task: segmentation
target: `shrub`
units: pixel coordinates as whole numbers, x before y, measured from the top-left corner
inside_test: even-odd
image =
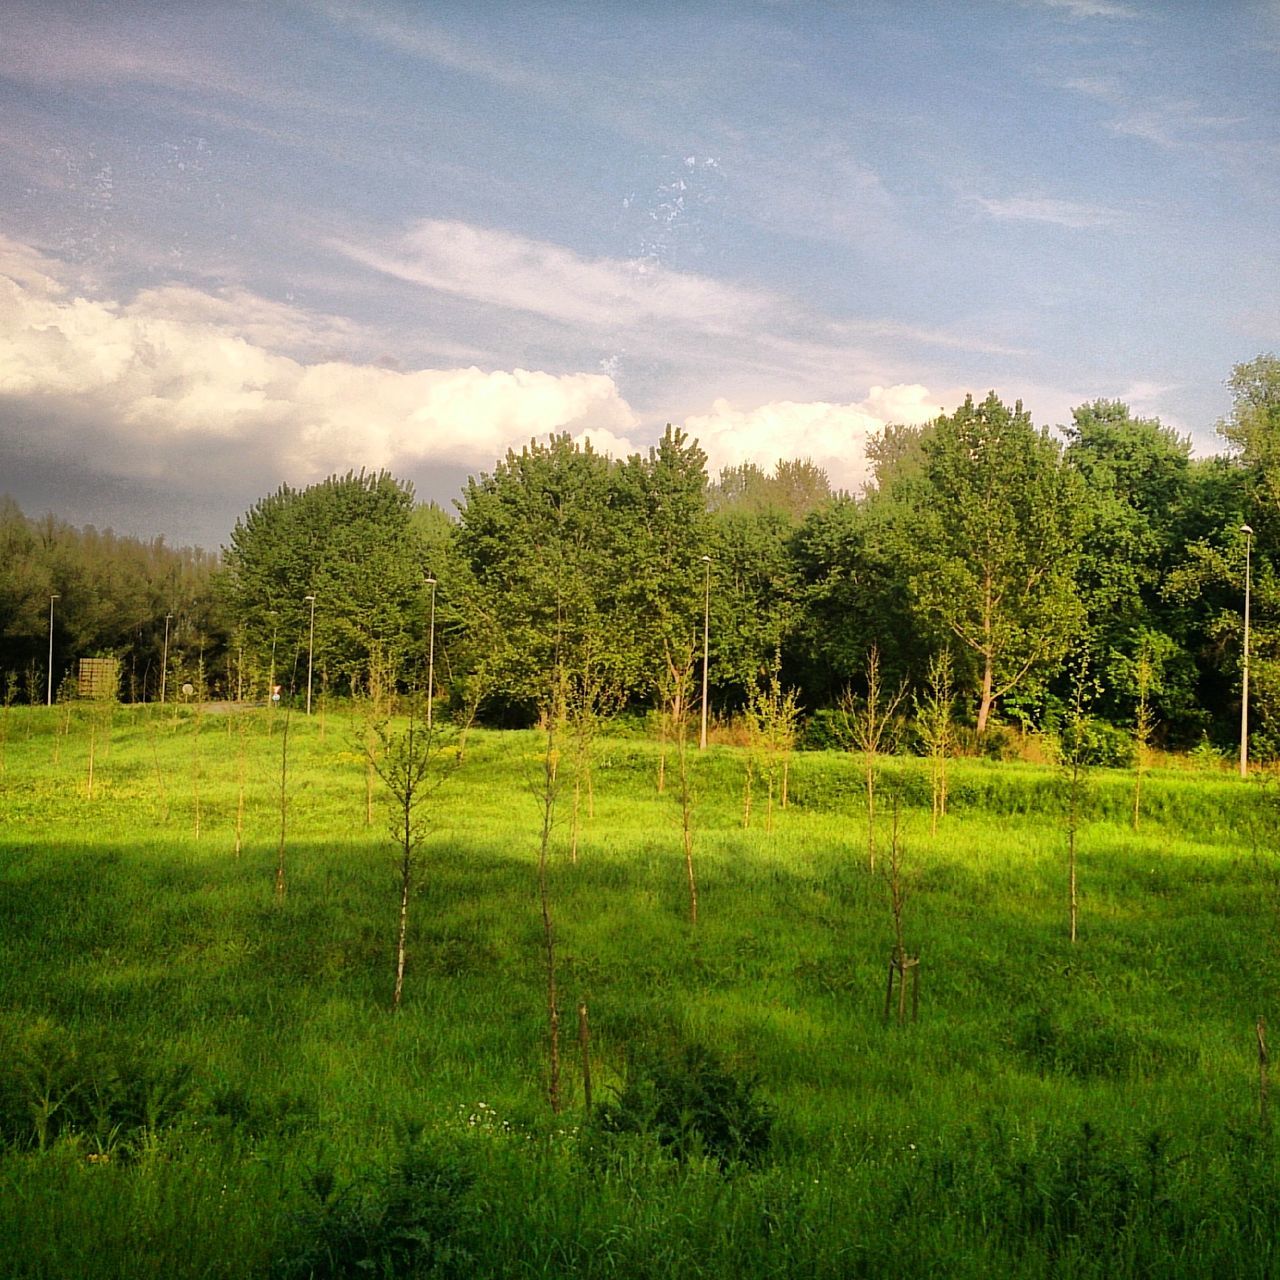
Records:
[[[322,1167],[311,1174],[305,1183],[305,1204],[294,1217],[285,1254],[277,1260],[270,1273],[275,1280],[329,1280],[358,1275],[385,1277],[427,1274],[440,1276],[469,1274],[472,1258],[461,1242],[473,1176],[453,1159],[441,1156],[417,1140],[400,1153],[388,1172],[340,1186],[331,1170]]]
[[[615,1102],[601,1107],[595,1121],[603,1133],[639,1133],[651,1135],[679,1161],[702,1155],[715,1159],[723,1171],[735,1163],[760,1164],[771,1145],[773,1117],[769,1106],[755,1096],[757,1081],[754,1076],[736,1077],[709,1049],[693,1043],[677,1053],[645,1059],[630,1072],[625,1087]]]
[[[1080,727],[1081,737],[1080,763],[1085,767],[1130,768],[1135,762],[1135,746],[1131,732],[1096,718],[1086,718]],[[1071,759],[1075,744],[1075,726],[1064,722],[1059,737],[1059,751],[1062,758]]]
[[[132,1152],[181,1119],[193,1091],[193,1070],[189,1064],[163,1062],[138,1045],[79,1042],[63,1026],[41,1019],[0,1044],[4,1065],[0,1072],[0,1138],[14,1146],[44,1148],[56,1138],[72,1134],[83,1136],[100,1151]]]
[[[833,708],[819,709],[806,718],[801,729],[797,743],[798,749],[807,751],[844,750],[845,743],[840,734],[837,713]]]

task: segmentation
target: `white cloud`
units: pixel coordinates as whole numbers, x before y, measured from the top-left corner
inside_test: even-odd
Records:
[[[303,362],[272,349],[272,344],[296,340],[306,314],[247,294],[204,295],[183,285],[148,291],[126,305],[60,293],[58,264],[9,241],[0,246],[0,399],[39,418],[44,433],[33,446],[53,454],[72,448],[91,454],[96,465],[114,475],[186,481],[185,469],[198,457],[201,483],[237,483],[260,474],[259,487],[270,488],[282,478],[300,484],[352,466],[403,468],[432,463],[485,467],[507,449],[554,430],[595,431],[619,443],[636,418],[610,378],[602,374],[432,369],[403,372],[345,361]],[[231,315],[237,304],[246,307],[241,324]]]
[[[1073,18],[1090,18],[1094,17],[1113,18],[1135,18],[1139,16],[1138,12],[1130,6],[1114,2],[1114,0],[1035,0],[1042,7],[1063,11]]]
[[[176,322],[214,328],[276,351],[314,351],[346,346],[362,335],[357,326],[342,317],[319,314],[262,297],[242,288],[224,287],[210,292],[179,283],[142,290],[124,310],[125,315],[135,317],[161,317]]]
[[[556,244],[455,221],[422,220],[391,251],[340,241],[333,246],[354,260],[386,274],[445,293],[505,309],[529,312],[571,324],[599,327],[652,322],[724,332],[738,328],[753,317],[763,317],[775,303],[768,295],[694,274],[670,270],[649,261],[586,258]]]
[[[1031,221],[1047,223],[1071,229],[1092,229],[1114,224],[1120,216],[1116,211],[1097,205],[1084,204],[1045,197],[1019,196],[996,198],[975,196],[970,199],[992,217],[1001,221]]]
[[[903,384],[889,387],[873,387],[863,401],[843,404],[779,401],[748,409],[736,409],[725,399],[716,399],[709,413],[687,417],[682,427],[697,439],[708,456],[709,471],[713,475],[726,466],[752,462],[769,471],[779,459],[807,458],[825,469],[834,487],[856,489],[867,480],[865,449],[867,438],[889,423],[918,423],[930,420],[942,412],[938,399],[920,384]]]
[[[402,53],[512,89],[543,93],[554,92],[555,82],[535,74],[512,62],[494,56],[422,21],[420,14],[413,24],[402,21],[389,12],[381,12],[366,2],[356,5],[333,1],[317,5],[319,11],[331,21],[353,29],[364,38]]]

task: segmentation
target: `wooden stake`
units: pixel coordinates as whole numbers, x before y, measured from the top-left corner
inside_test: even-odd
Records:
[[[586,1113],[590,1113],[593,1105],[592,1082],[590,1062],[590,1039],[587,1003],[581,1000],[578,1007],[578,1034],[580,1050],[583,1087],[584,1109]]]
[[[890,1017],[895,979],[897,974],[899,996],[898,1000],[897,1021],[900,1026],[906,1021],[906,993],[907,975],[910,974],[912,991],[911,1018],[913,1024],[918,1018],[919,992],[919,971],[920,961],[918,956],[900,956],[896,954],[889,960],[883,1020],[887,1024]]]
[[[1258,1046],[1259,1076],[1259,1117],[1260,1125],[1265,1128],[1268,1123],[1268,1091],[1269,1085],[1268,1074],[1269,1058],[1266,1041],[1266,1030],[1264,1018],[1259,1014],[1256,1023],[1256,1031]]]

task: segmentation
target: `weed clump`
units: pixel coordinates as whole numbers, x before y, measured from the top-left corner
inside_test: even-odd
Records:
[[[387,1172],[340,1184],[332,1170],[322,1166],[309,1176],[304,1187],[305,1199],[286,1235],[292,1238],[269,1272],[273,1280],[329,1280],[358,1275],[385,1277],[408,1275],[461,1276],[469,1274],[474,1260],[464,1242],[469,1216],[468,1196],[475,1178],[453,1158],[441,1155],[417,1140],[403,1149]]]
[[[162,1131],[175,1125],[186,1111],[194,1089],[194,1072],[189,1064],[158,1061],[139,1046],[77,1039],[67,1029],[43,1019],[5,1036],[0,1053],[0,1141],[17,1148],[43,1150],[60,1138],[76,1136],[100,1154],[136,1155]]]
[[[765,1161],[773,1134],[773,1115],[769,1105],[756,1096],[757,1080],[754,1075],[736,1076],[709,1048],[691,1043],[677,1053],[651,1057],[636,1065],[615,1102],[603,1104],[595,1116],[595,1127],[603,1134],[637,1133],[650,1136],[679,1161],[701,1156],[715,1160],[723,1171],[738,1163],[755,1166]]]

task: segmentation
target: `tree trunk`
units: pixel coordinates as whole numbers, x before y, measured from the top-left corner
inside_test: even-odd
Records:
[[[393,997],[393,1010],[399,1011],[401,1004],[406,952],[407,922],[412,876],[412,863],[411,856],[406,850],[402,863],[402,875],[401,898],[398,927],[396,973]]]
[[[994,675],[992,655],[988,652],[984,656],[983,675],[981,697],[976,729],[979,738],[985,733],[993,700]]]

